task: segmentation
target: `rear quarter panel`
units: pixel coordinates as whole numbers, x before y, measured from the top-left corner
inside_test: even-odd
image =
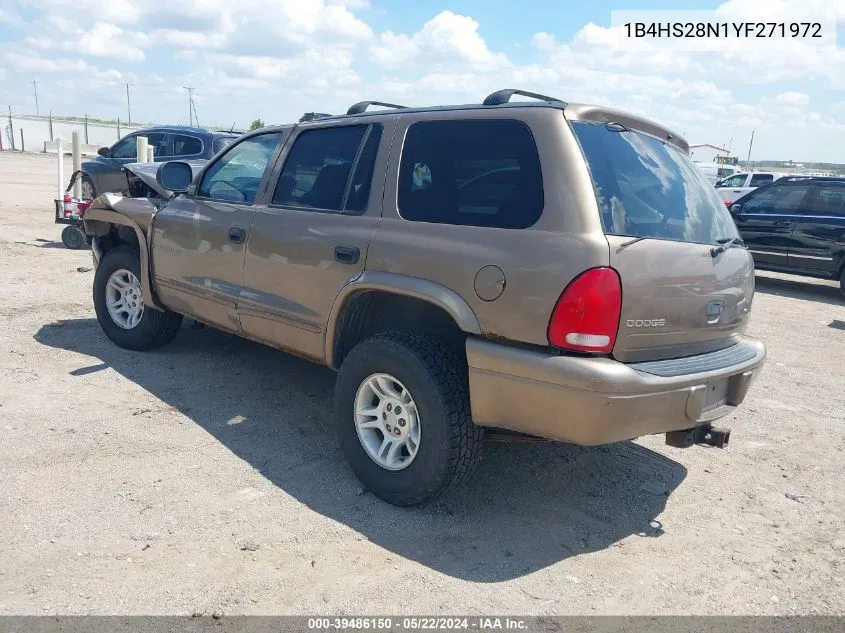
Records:
[[[581,152],[560,110],[552,108],[489,108],[482,110],[432,112],[401,115],[392,147],[386,181],[383,218],[371,243],[366,264],[367,270],[401,274],[433,281],[455,292],[467,302],[477,317],[484,337],[548,346],[547,331],[549,319],[560,294],[571,280],[586,269],[609,265],[608,243],[601,229],[594,192]],[[401,216],[397,200],[400,162],[404,139],[410,125],[421,120],[453,120],[462,118],[512,119],[524,122],[533,134],[540,158],[544,191],[544,211],[537,223],[526,229],[501,229],[407,221]],[[500,267],[506,279],[504,292],[494,301],[485,301],[476,294],[475,279],[481,269],[490,265]]]

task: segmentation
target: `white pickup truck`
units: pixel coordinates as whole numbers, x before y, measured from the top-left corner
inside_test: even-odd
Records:
[[[746,173],[738,173],[724,179],[716,183],[717,192],[720,197],[725,203],[729,207],[737,200],[749,192],[761,186],[769,184],[787,175],[787,174],[776,172],[748,172]]]

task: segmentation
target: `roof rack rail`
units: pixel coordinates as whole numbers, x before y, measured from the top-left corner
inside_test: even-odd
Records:
[[[385,107],[387,108],[404,109],[406,106],[377,101],[361,101],[351,106],[347,111],[347,115],[352,115],[366,112],[367,108],[372,105]]]
[[[300,117],[299,122],[305,122],[320,119],[332,117],[333,115],[325,113],[311,112],[306,112]]]
[[[535,99],[542,101],[558,103],[564,103],[561,99],[518,89],[502,89],[488,95],[483,101],[483,105],[488,106],[499,105],[508,103],[513,95],[518,95]]]

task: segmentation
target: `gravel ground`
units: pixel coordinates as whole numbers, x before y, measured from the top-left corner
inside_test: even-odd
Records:
[[[55,187],[55,158],[3,152],[0,161],[0,614],[412,614],[845,614],[845,480],[843,476],[845,303],[834,284],[760,273],[750,332],[769,344],[770,361],[745,404],[729,422],[734,431],[729,449],[669,449],[661,436],[592,449],[553,444],[488,444],[479,471],[469,484],[423,509],[396,509],[363,492],[343,460],[330,426],[333,374],[326,369],[210,329],[184,328],[172,345],[151,353],[130,353],[110,344],[96,323],[91,300],[91,254],[63,249],[50,207]]]

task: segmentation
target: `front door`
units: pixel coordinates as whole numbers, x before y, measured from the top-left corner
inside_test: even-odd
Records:
[[[794,243],[790,249],[788,258],[790,267],[824,275],[836,276],[841,269],[845,255],[845,183],[830,181],[815,186],[798,221],[793,235]]]
[[[164,305],[173,310],[238,334],[241,330],[237,315],[236,304],[243,280],[245,244],[254,213],[253,202],[265,183],[267,168],[284,134],[278,131],[249,137],[231,146],[203,170],[195,187],[190,191],[173,199],[153,217],[151,246],[153,273],[157,293]]]
[[[270,344],[318,360],[323,360],[325,330],[333,303],[341,288],[363,272],[370,239],[378,225],[382,209],[383,178],[373,178],[373,173],[384,174],[388,149],[379,141],[392,137],[380,124],[353,123],[348,125],[304,129],[286,147],[283,166],[265,205],[257,205],[250,232],[244,268],[244,287],[237,305],[240,319],[245,334]]]
[[[741,207],[738,211],[730,210],[747,248],[751,251],[756,264],[786,267],[788,263],[788,253],[794,242],[792,236],[798,214],[802,207],[811,187],[807,184],[777,184],[757,190],[742,202]]]

